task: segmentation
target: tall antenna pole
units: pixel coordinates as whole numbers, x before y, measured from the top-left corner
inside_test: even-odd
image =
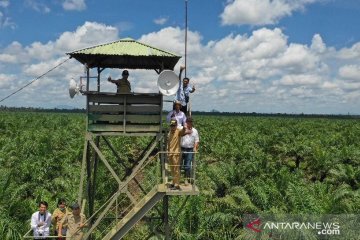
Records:
[[[187,6],[188,0],[185,0],[185,77],[187,77],[187,39],[188,23],[188,19],[187,21],[188,15]]]

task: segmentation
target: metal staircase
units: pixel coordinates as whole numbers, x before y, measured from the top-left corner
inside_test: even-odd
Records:
[[[128,212],[126,216],[117,223],[107,234],[102,240],[108,240],[121,239],[136,223],[144,217],[147,212],[153,208],[156,204],[158,202],[165,196],[165,192],[160,192],[158,186],[156,186],[145,196],[134,206],[132,210]]]
[[[167,213],[167,207],[161,211],[155,205],[161,201],[167,205],[168,196],[185,195],[199,195],[199,190],[194,183],[187,186],[183,186],[181,191],[169,189],[166,182],[168,172],[165,169],[165,164],[160,163],[161,156],[167,152],[159,152],[152,158],[145,157],[140,163],[140,165],[134,168],[132,174],[123,181],[116,192],[88,219],[89,224],[91,220],[95,220],[82,239],[91,239],[92,234],[96,239],[111,240],[115,240],[122,239],[153,207],[163,218]],[[167,224],[167,220],[163,220],[163,224]],[[165,173],[161,176],[160,171]],[[161,164],[162,168],[158,168]],[[145,185],[146,181],[149,184]]]

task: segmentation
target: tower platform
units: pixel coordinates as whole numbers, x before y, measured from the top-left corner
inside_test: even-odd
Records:
[[[189,184],[186,186],[182,184],[180,184],[180,186],[181,190],[172,190],[169,188],[169,184],[159,184],[158,186],[158,190],[159,192],[163,192],[167,195],[199,195],[200,193],[200,192],[197,186],[193,184]]]

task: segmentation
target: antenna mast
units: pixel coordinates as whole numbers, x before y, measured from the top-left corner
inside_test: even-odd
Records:
[[[188,15],[187,6],[188,0],[185,0],[185,77],[187,77],[187,39],[188,23],[188,19],[187,21]]]

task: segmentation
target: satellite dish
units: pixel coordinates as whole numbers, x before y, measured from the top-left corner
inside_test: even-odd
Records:
[[[160,92],[164,95],[168,96],[173,95],[178,91],[179,85],[179,81],[178,77],[173,71],[169,70],[165,70],[161,72],[158,78],[157,84]]]
[[[69,87],[69,94],[72,99],[76,94],[80,93],[79,92],[79,88],[74,79],[73,78],[70,80]]]

